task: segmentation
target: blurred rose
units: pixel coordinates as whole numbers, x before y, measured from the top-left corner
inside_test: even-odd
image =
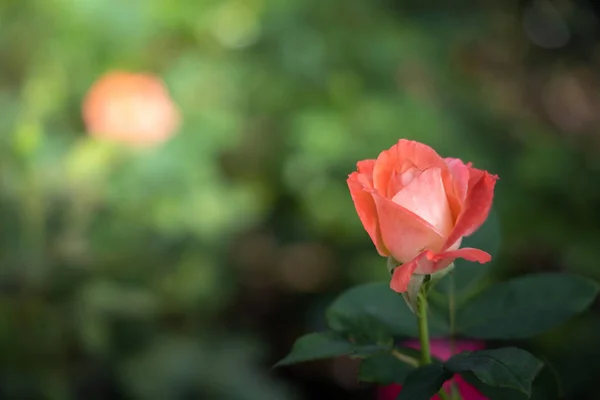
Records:
[[[457,374],[450,380],[445,383],[443,387],[446,393],[450,394],[452,389],[451,385],[455,384],[463,400],[486,400],[488,399],[464,380],[461,376]],[[430,342],[432,355],[445,362],[449,359],[453,354],[449,341],[445,339],[435,339]],[[475,341],[457,340],[455,343],[455,350],[454,354],[464,351],[472,351],[481,350],[485,348],[484,342]],[[402,389],[401,385],[394,384],[379,389],[377,399],[380,400],[395,400]],[[419,342],[415,340],[405,343],[404,346],[415,349],[419,349]],[[437,395],[431,399],[440,400],[439,396]]]
[[[161,80],[156,76],[149,74],[114,71],[103,76],[94,83],[88,92],[83,103],[83,117],[88,133],[96,137],[135,146],[150,146],[163,142],[175,134],[179,124],[179,113],[166,88]]]
[[[414,141],[401,140],[390,149],[381,153],[377,159],[360,161],[357,165],[358,171],[351,174],[347,181],[360,220],[373,241],[380,255],[393,258],[400,266],[394,269],[390,287],[397,292],[405,292],[413,274],[431,274],[445,268],[458,258],[485,263],[490,261],[490,255],[483,251],[471,248],[459,249],[463,237],[474,233],[485,221],[491,207],[495,182],[497,177],[485,171],[474,168],[458,159],[440,157],[432,148]]]

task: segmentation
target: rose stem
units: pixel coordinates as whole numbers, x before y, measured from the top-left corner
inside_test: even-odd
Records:
[[[421,350],[421,365],[426,365],[432,362],[430,347],[427,310],[428,310],[426,294],[422,291],[418,295],[418,308],[417,312],[420,344]],[[442,400],[450,400],[450,398],[442,387],[439,392],[439,395]]]

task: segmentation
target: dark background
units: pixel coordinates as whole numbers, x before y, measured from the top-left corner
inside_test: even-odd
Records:
[[[356,362],[340,359],[271,371],[270,366],[287,352],[297,336],[323,328],[325,307],[341,290],[360,283],[388,279],[387,270],[357,218],[344,180],[360,159],[373,158],[403,137],[432,145],[441,155],[458,157],[499,175],[493,213],[497,249],[489,272],[491,281],[538,271],[571,271],[599,280],[600,198],[600,6],[590,1],[564,1],[220,0],[2,0],[0,8],[0,399],[268,400],[345,398],[373,399],[373,387],[356,384]],[[118,152],[86,136],[80,109],[85,92],[102,73],[115,69],[151,71],[164,78],[182,112],[183,124],[178,134],[164,145],[145,152]],[[591,311],[555,331],[520,344],[553,361],[568,399],[595,399],[600,371],[600,312],[597,302]]]

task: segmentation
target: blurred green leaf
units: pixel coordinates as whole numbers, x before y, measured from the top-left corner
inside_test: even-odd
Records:
[[[179,400],[183,398],[206,398],[224,400],[285,400],[295,398],[288,389],[268,375],[265,370],[257,369],[257,344],[252,341],[236,339],[225,336],[221,338],[204,337],[197,341],[175,335],[170,336],[158,336],[156,341],[144,351],[123,361],[120,372],[129,395],[136,399],[153,400]],[[235,371],[235,380],[230,376]]]
[[[311,333],[297,339],[288,355],[274,365],[276,367],[316,360],[329,358],[337,356],[349,354],[353,352],[355,348],[353,344],[336,332],[321,332],[317,333]]]
[[[475,297],[469,300],[465,306],[457,312],[457,334],[475,338],[492,339],[524,338],[534,336],[562,324],[575,315],[587,309],[598,294],[598,284],[588,279],[570,274],[548,273],[543,273],[516,278],[509,281],[497,284]]]
[[[359,370],[359,380],[366,382],[373,382],[379,384],[386,384],[397,383],[401,384],[409,373],[416,368],[400,360],[390,353],[384,353],[382,354],[377,354],[366,358],[361,362]]]
[[[444,382],[452,377],[452,373],[446,370],[442,364],[436,363],[423,366],[416,369],[405,378],[402,389],[396,400],[430,400],[441,389]]]
[[[352,332],[357,329],[355,321],[364,321],[369,324],[363,327],[363,332],[375,329],[388,330],[392,336],[405,336],[418,337],[418,330],[416,317],[410,310],[400,295],[392,291],[387,283],[371,283],[352,288],[341,294],[327,310],[327,319],[330,327],[337,331]],[[445,335],[448,331],[448,326],[440,319],[430,316],[430,330],[432,335]]]
[[[366,345],[379,344],[379,345],[391,348],[393,342],[394,336],[389,327],[379,322],[374,316],[368,315],[361,315],[349,318],[343,315],[339,315],[338,320],[344,327],[343,333],[349,337],[358,344]]]
[[[554,375],[546,365],[534,380],[532,386],[531,396],[517,390],[504,387],[490,386],[485,384],[472,373],[461,373],[461,375],[468,383],[474,387],[487,398],[491,400],[557,400],[563,398]]]
[[[288,355],[273,366],[275,367],[316,360],[330,358],[342,355],[350,355],[356,357],[368,357],[375,354],[391,350],[392,343],[374,343],[362,340],[356,340],[351,337],[348,340],[337,332],[331,331],[307,334],[297,339]]]
[[[498,349],[477,351],[473,352],[464,352],[450,358],[444,365],[448,370],[457,373],[471,372],[484,383],[491,386],[507,387],[518,390],[530,397],[531,393],[532,383],[543,367],[543,363],[524,350],[512,347]]]

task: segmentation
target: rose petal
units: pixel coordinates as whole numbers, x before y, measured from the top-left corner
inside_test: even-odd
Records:
[[[431,168],[424,171],[401,190],[393,197],[392,201],[397,204],[411,211],[422,218],[434,227],[436,231],[440,236],[445,237],[449,234],[452,228],[453,224],[452,214],[448,202],[441,177],[441,170],[438,168]]]
[[[458,258],[462,258],[473,262],[486,263],[491,260],[491,256],[487,253],[481,250],[472,248],[463,248],[463,249],[448,251],[436,254],[431,251],[425,251],[417,256],[418,264],[414,273],[421,274],[432,274],[440,271],[447,267]]]
[[[377,211],[380,232],[385,246],[396,260],[400,262],[405,262],[411,260],[420,252],[424,249],[432,249],[439,252],[444,240],[437,232],[434,227],[417,215],[403,207],[381,196],[377,192],[373,192],[373,197]]]
[[[392,199],[396,194],[406,186],[422,172],[415,167],[411,167],[403,172],[394,171],[390,179],[387,190],[386,198]]]
[[[468,191],[470,174],[470,170],[476,170],[468,165],[464,164],[462,160],[455,158],[445,158],[445,161],[453,177],[455,193],[461,202],[464,202],[466,199]]]
[[[444,245],[445,249],[450,247],[458,240],[463,237],[471,234],[481,226],[488,216],[492,203],[494,192],[494,188],[497,176],[491,175],[487,172],[471,168],[470,172],[469,187],[467,197],[462,211],[458,218],[453,230],[448,237]]]
[[[394,171],[401,173],[413,166],[422,171],[431,167],[446,168],[445,162],[432,148],[424,144],[409,140],[401,139],[399,142],[388,150],[383,151],[376,160],[373,172],[373,178],[374,186],[381,194],[387,194],[387,187]],[[405,161],[410,161],[410,164]]]
[[[370,192],[366,191],[361,181],[368,179],[365,176],[357,172],[353,172],[347,180],[347,183],[358,215],[360,220],[376,247],[378,252],[382,256],[389,256],[389,252],[386,248],[382,240],[378,223],[378,216],[374,201]]]
[[[445,161],[448,167],[451,179],[444,180],[449,203],[455,221],[456,221],[462,210],[467,197],[470,175],[469,170],[470,170],[469,166],[464,164],[460,159],[450,158],[446,158]]]
[[[364,177],[365,177],[368,182],[370,182],[370,187],[373,188],[373,171],[375,163],[375,160],[362,160],[357,163],[357,169],[360,174]]]
[[[414,259],[395,268],[393,272],[390,284],[390,288],[394,291],[398,293],[403,293],[407,291],[410,280],[414,272],[417,268],[420,260],[426,257],[426,252],[423,252]]]
[[[431,258],[432,263],[428,264],[422,263],[422,268],[417,271],[417,273],[430,274],[440,271],[447,267],[458,258],[461,258],[473,262],[478,262],[482,264],[491,261],[491,256],[486,252],[478,249],[470,248],[463,248],[457,250],[449,251],[438,254]],[[428,267],[432,269],[427,270]]]

